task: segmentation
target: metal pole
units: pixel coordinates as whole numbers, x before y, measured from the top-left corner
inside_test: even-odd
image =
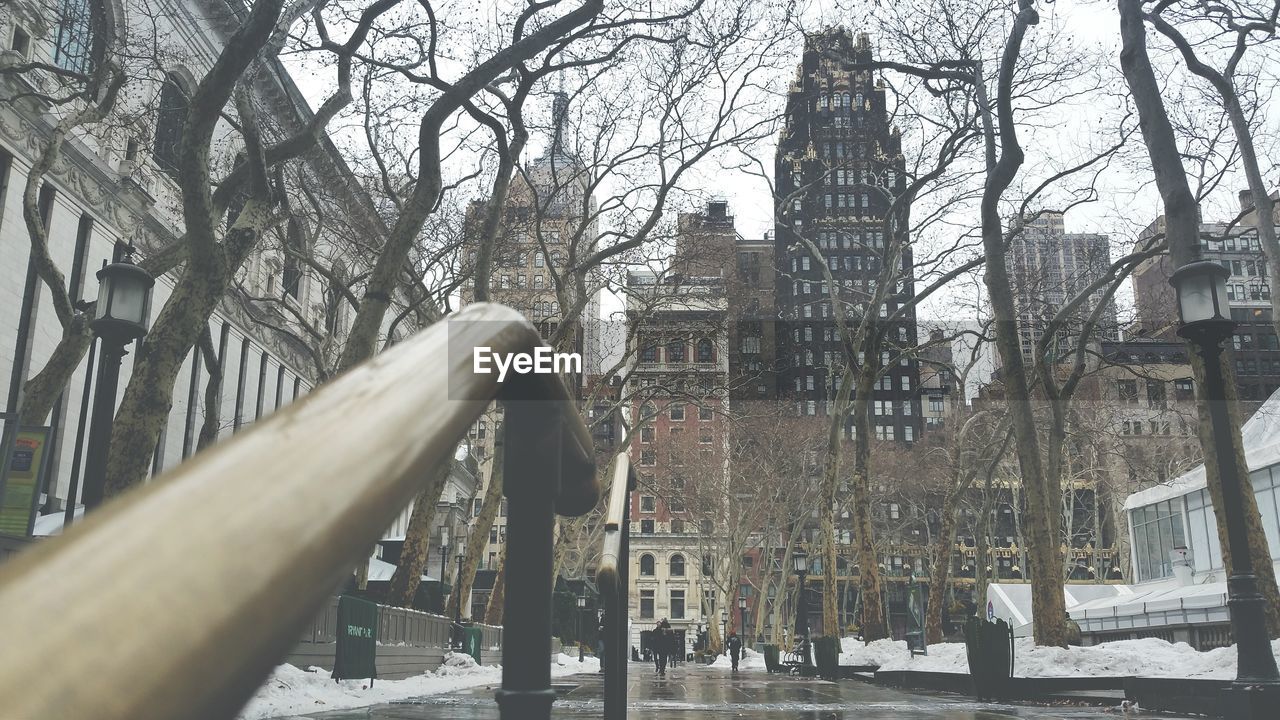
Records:
[[[504,599],[504,624],[506,635],[503,650],[502,687],[495,693],[502,720],[549,720],[555,694],[550,684],[555,498],[559,490],[562,460],[559,451],[563,429],[559,406],[532,402],[506,402],[507,423],[504,493],[509,501],[507,560],[506,567],[508,590]]]
[[[101,338],[102,354],[95,384],[93,407],[86,458],[83,493],[83,503],[87,512],[95,509],[102,503],[105,496],[106,466],[114,417],[121,361],[126,352],[123,345]]]
[[[796,641],[804,651],[804,656],[803,660],[806,665],[811,664],[809,652],[805,644],[809,633],[807,614],[807,599],[806,595],[807,589],[806,584],[807,570],[799,570],[798,575],[799,586],[797,594],[797,603],[795,627],[796,631]]]
[[[582,633],[582,615],[584,611],[584,608],[578,608],[577,617],[577,633],[579,649],[578,660],[581,664],[584,660],[584,653]]]
[[[87,359],[85,380],[77,429],[67,501],[67,506],[64,513],[64,532],[73,524],[80,479],[82,457],[84,452],[84,437],[87,427],[87,418],[91,402],[92,382],[94,373],[98,341],[94,340],[91,344]]]
[[[1221,338],[1197,338],[1196,345],[1205,363],[1205,393],[1208,403],[1223,505],[1231,562],[1231,574],[1228,579],[1228,603],[1234,637],[1237,644],[1238,659],[1236,686],[1251,686],[1259,683],[1280,687],[1280,678],[1266,628],[1264,599],[1258,589],[1253,567],[1244,515],[1242,494],[1245,475],[1237,464],[1227,406],[1221,360]]]

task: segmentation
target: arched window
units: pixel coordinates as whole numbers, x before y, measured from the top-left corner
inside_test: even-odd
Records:
[[[649,554],[644,554],[640,556],[640,576],[653,576],[655,573],[655,559],[653,555]]]
[[[160,169],[172,176],[176,176],[185,122],[189,109],[189,100],[177,78],[172,74],[167,74],[161,86],[157,116],[153,150],[153,158]]]
[[[683,340],[672,340],[667,344],[666,351],[666,361],[670,363],[684,362],[685,358],[685,345]]]
[[[675,554],[670,558],[669,565],[669,575],[673,577],[681,577],[685,576],[685,560],[683,554]]]
[[[76,73],[87,74],[93,69],[92,54],[94,31],[89,0],[63,0],[60,4],[57,32],[54,51],[54,62],[58,67]]]
[[[697,352],[697,360],[701,363],[713,362],[713,345],[710,339],[704,338],[698,341]]]

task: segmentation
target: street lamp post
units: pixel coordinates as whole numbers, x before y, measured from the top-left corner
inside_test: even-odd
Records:
[[[576,597],[577,611],[577,637],[579,648],[579,653],[578,659],[581,664],[584,659],[584,655],[582,629],[582,617],[585,611],[587,600],[584,594]]]
[[[804,655],[804,661],[806,665],[811,664],[808,645],[808,638],[809,630],[807,612],[807,596],[806,579],[808,572],[808,555],[803,549],[797,549],[793,554],[793,568],[798,577],[798,583],[795,625],[795,642],[800,644]]]
[[[739,618],[738,619],[739,629],[743,631],[740,635],[745,635],[746,629],[746,622],[745,617],[747,602],[745,597],[740,595],[738,599]]]
[[[1177,334],[1191,342],[1204,361],[1204,386],[1201,398],[1208,407],[1222,497],[1223,515],[1219,522],[1225,522],[1232,567],[1228,583],[1228,605],[1238,653],[1236,687],[1265,686],[1268,694],[1280,692],[1280,677],[1266,630],[1264,600],[1258,589],[1248,540],[1243,501],[1245,469],[1238,466],[1225,396],[1225,384],[1222,365],[1222,342],[1232,334],[1237,324],[1230,318],[1226,284],[1231,272],[1217,263],[1201,260],[1178,267],[1169,280],[1176,292],[1181,323]]]
[[[133,247],[117,242],[112,264],[106,264],[98,271],[99,291],[94,318],[90,323],[91,329],[100,340],[102,356],[98,367],[87,451],[83,496],[86,512],[99,506],[105,497],[106,465],[114,417],[120,366],[127,344],[143,337],[147,332],[150,292],[155,279],[131,261]]]
[[[728,631],[727,629],[728,625],[729,614],[727,610],[721,610],[722,636],[721,635],[722,649],[727,652],[726,642]]]
[[[445,608],[444,603],[444,581],[446,568],[445,564],[447,555],[449,551],[449,532],[447,524],[440,527],[440,535],[438,551],[440,556],[440,562],[441,568],[439,576],[440,594],[440,609],[442,614]]]
[[[454,626],[457,633],[459,650],[463,645],[463,636],[461,622],[461,610],[463,599],[459,594],[455,603],[455,611]],[[456,569],[454,581],[453,593],[460,593],[461,588],[460,585],[464,556],[460,551],[456,556]]]

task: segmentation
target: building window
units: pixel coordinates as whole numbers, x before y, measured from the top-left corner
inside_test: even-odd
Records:
[[[640,512],[651,513],[656,512],[656,498],[652,496],[641,496],[640,501]]]
[[[654,590],[640,590],[640,617],[643,619],[651,619],[655,617],[654,598]]]
[[[683,341],[676,341],[669,342],[666,349],[666,361],[670,363],[683,362],[685,359],[685,346]]]
[[[1117,383],[1117,389],[1119,400],[1124,403],[1133,404],[1137,404],[1138,398],[1137,384],[1136,380],[1119,380]]]
[[[172,177],[177,175],[185,122],[189,111],[189,99],[175,76],[169,73],[162,83],[159,100],[153,150],[153,158],[159,168]]]
[[[645,449],[641,451],[640,465],[645,466],[651,466],[655,465],[656,457],[655,451],[651,449]]]
[[[1181,500],[1172,500],[1138,508],[1130,512],[1134,541],[1134,552],[1137,563],[1137,574],[1140,581],[1172,576],[1170,553],[1175,547],[1185,546],[1181,505]]]
[[[670,590],[670,617],[673,619],[683,619],[685,616],[685,590]]]
[[[92,59],[93,31],[89,0],[62,0],[54,51],[54,61],[57,66],[74,73],[87,74],[92,70]]]
[[[684,404],[681,403],[677,404],[673,404],[669,406],[669,411],[670,419],[674,421],[683,421],[685,418],[685,408]]]
[[[669,575],[672,577],[685,577],[685,560],[683,554],[675,554],[670,558],[669,565]]]
[[[713,361],[713,345],[710,339],[704,338],[698,341],[697,350],[697,361],[701,363],[708,363]]]
[[[654,438],[654,427],[647,425],[641,428],[641,433],[640,437],[642,443],[651,443]]]
[[[644,554],[640,556],[640,576],[653,576],[655,573],[655,559],[653,555],[649,554]]]
[[[641,534],[650,535],[654,534],[654,521],[651,519],[646,519],[641,521]]]

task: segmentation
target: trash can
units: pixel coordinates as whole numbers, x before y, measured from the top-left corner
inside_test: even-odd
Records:
[[[763,654],[767,672],[774,673],[781,671],[780,656],[780,651],[778,646],[773,644],[765,644],[763,647]]]
[[[967,657],[974,694],[979,700],[1000,699],[1007,697],[1014,666],[1014,639],[1012,627],[1001,618],[992,622],[976,617],[970,617],[965,624],[964,631]]]
[[[483,628],[479,627],[465,627],[463,630],[463,651],[472,657],[478,663],[482,663],[482,646]]]
[[[819,636],[812,640],[815,663],[820,677],[830,680],[839,680],[839,657],[840,647],[838,639],[830,636]]]

